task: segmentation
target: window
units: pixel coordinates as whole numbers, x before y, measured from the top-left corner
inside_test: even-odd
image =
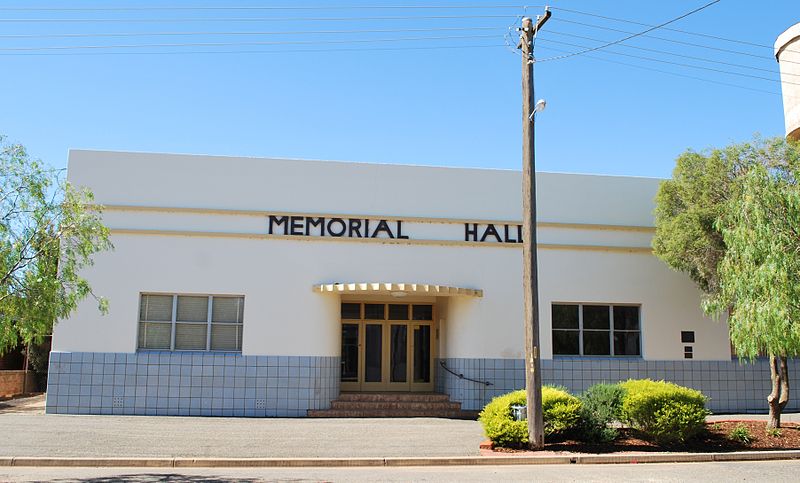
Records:
[[[385,320],[385,304],[372,304],[368,303],[364,305],[364,319],[377,320]]]
[[[372,303],[342,302],[340,305],[340,314],[342,320],[395,321],[405,321],[409,320],[418,321],[433,321],[433,305],[421,303],[404,304],[394,303]]]
[[[554,355],[611,356],[640,356],[640,307],[627,305],[570,304],[552,304],[552,339]]]
[[[341,319],[361,319],[361,305],[357,303],[341,303]]]
[[[421,320],[428,321],[433,320],[433,305],[420,305],[414,304],[412,307],[412,320]]]
[[[162,350],[241,351],[243,327],[243,310],[244,296],[217,296],[141,294],[140,304],[138,349]]]

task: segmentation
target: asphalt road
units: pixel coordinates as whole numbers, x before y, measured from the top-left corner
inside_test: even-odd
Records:
[[[417,481],[426,482],[482,482],[486,481],[525,482],[537,481],[556,482],[578,481],[587,482],[665,482],[680,481],[725,482],[796,482],[800,469],[800,461],[771,461],[764,462],[687,463],[675,464],[603,465],[548,465],[526,466],[361,468],[284,468],[275,469],[221,468],[172,471],[114,468],[0,468],[0,481],[18,482],[37,481],[103,483],[121,481],[135,482],[217,482],[228,481],[261,482],[267,481],[316,482],[320,481],[377,482]]]

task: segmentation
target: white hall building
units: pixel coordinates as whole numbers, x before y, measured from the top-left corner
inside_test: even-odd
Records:
[[[520,171],[209,156],[72,150],[69,157],[68,181],[93,190],[115,249],[97,255],[85,274],[96,293],[109,299],[109,313],[101,315],[94,300],[84,300],[73,315],[55,325],[47,397],[48,413],[246,416],[306,416],[311,411],[325,410],[344,392],[440,392],[466,410],[478,410],[494,396],[524,387]],[[594,383],[646,377],[669,380],[705,391],[716,411],[762,410],[769,383],[767,364],[742,365],[732,357],[726,324],[703,317],[699,293],[686,275],[672,271],[651,253],[654,199],[660,180],[634,177],[541,173],[537,174],[540,329],[544,381],[579,392]]]

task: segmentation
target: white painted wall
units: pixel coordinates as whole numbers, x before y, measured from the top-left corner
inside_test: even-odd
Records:
[[[517,171],[463,168],[443,168],[397,165],[211,156],[71,150],[67,174],[71,182],[92,188],[99,203],[110,205],[120,204],[142,206],[259,210],[282,212],[380,215],[509,220],[521,220],[521,173]],[[539,173],[537,185],[540,221],[652,226],[653,196],[659,180],[650,178],[543,173]]]
[[[255,238],[125,234],[113,234],[114,251],[96,256],[96,265],[85,272],[97,293],[110,298],[110,313],[102,317],[93,301],[84,302],[73,316],[56,325],[53,349],[67,351],[135,352],[140,292],[240,294],[245,296],[243,354],[339,356],[339,297],[311,292],[313,284],[361,281],[414,282],[484,289],[483,299],[451,298],[447,304],[439,356],[522,358],[521,248],[517,246],[394,245],[343,240],[309,241]],[[520,219],[520,173],[508,171],[174,155],[72,151],[68,178],[75,184],[92,188],[100,204],[189,208],[205,208],[310,213],[511,220]],[[550,357],[550,302],[642,303],[643,356],[648,359],[681,359],[680,329],[697,331],[696,359],[728,359],[730,355],[725,327],[701,317],[698,292],[684,275],[674,273],[649,253],[540,249],[540,291],[543,357]],[[652,179],[543,173],[539,177],[540,220],[565,223],[652,226],[653,199],[659,181]],[[256,216],[109,211],[105,220],[112,230],[139,229],[264,233],[264,219]],[[648,247],[650,234],[646,232],[543,227],[541,243]]]

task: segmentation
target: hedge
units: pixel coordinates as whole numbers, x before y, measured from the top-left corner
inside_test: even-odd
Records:
[[[699,391],[663,381],[655,381],[648,379],[630,380],[619,384],[625,392],[622,402],[622,419],[632,426],[650,435],[659,443],[666,444],[686,441],[700,434],[705,428],[705,419],[709,412],[705,408],[707,398]]]
[[[591,443],[608,443],[616,439],[619,434],[618,430],[612,424],[621,419],[622,403],[625,392],[619,384],[598,383],[591,386],[580,396],[581,404],[581,439]]]
[[[515,421],[512,416],[511,405],[526,405],[526,390],[518,390],[495,398],[485,406],[479,417],[488,438],[497,445],[506,447],[520,446],[528,442],[528,428],[527,421]],[[544,420],[544,432],[546,436],[561,434],[578,427],[580,420],[580,410],[581,404],[579,399],[560,388],[545,385],[542,390],[542,401]]]

